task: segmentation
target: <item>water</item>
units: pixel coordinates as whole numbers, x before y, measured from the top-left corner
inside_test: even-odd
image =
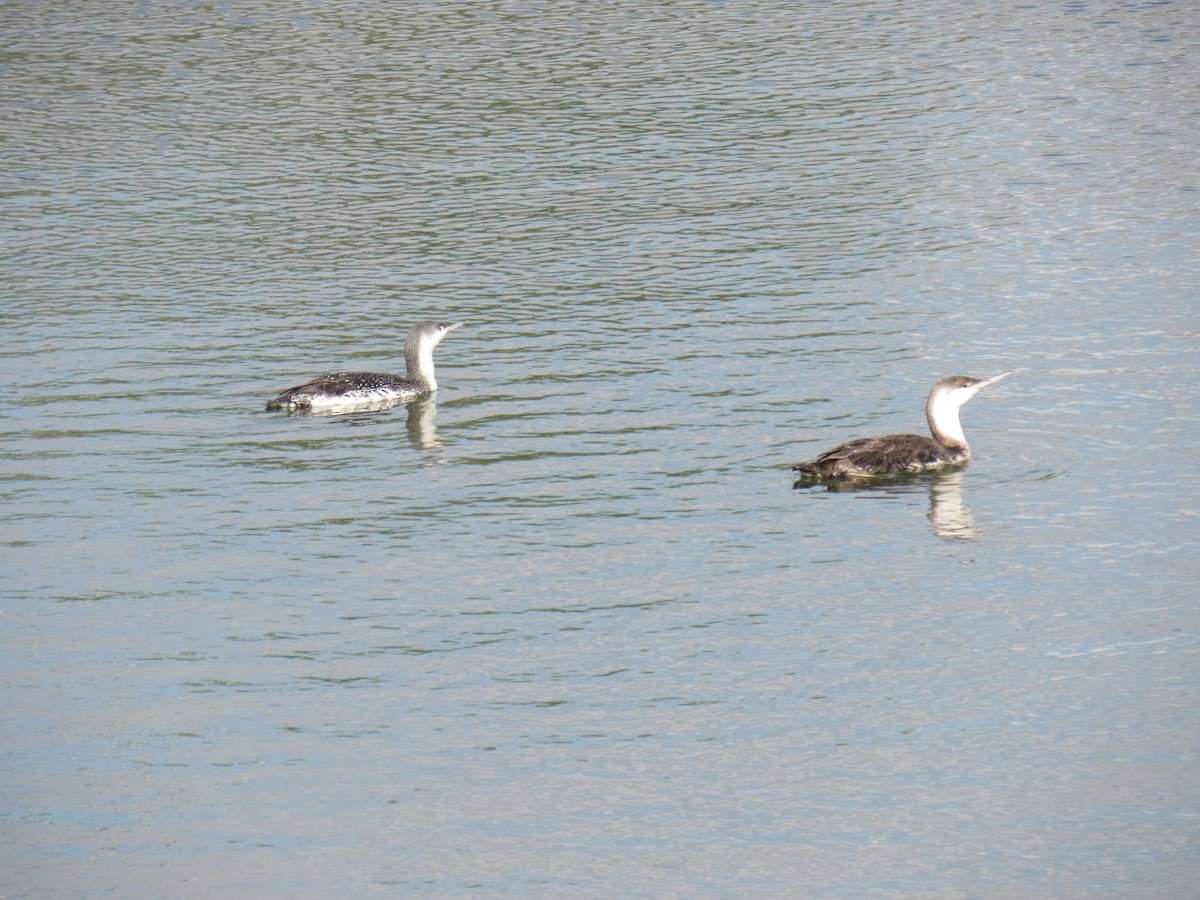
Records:
[[[1046,4],[1014,8],[763,2],[382,4],[7,4],[3,11],[3,449],[3,896],[381,896],[415,892],[496,896],[1193,897],[1197,870],[1197,475],[1197,18],[1188,3]],[[923,398],[937,377],[1015,372],[963,411],[976,459],[964,472],[852,491],[794,489],[786,465],[855,435],[923,429]],[[439,347],[437,402],[327,418],[264,413],[263,400],[329,368],[397,369],[407,325],[428,317],[468,321]]]

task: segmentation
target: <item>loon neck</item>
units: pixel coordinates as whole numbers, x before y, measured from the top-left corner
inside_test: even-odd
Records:
[[[954,402],[949,395],[935,390],[927,401],[926,412],[929,428],[935,441],[946,448],[962,452],[966,456],[970,456],[970,451],[961,426],[959,416],[960,404]]]
[[[418,383],[431,392],[437,389],[433,359],[433,343],[427,340],[406,341],[405,357],[408,380]]]

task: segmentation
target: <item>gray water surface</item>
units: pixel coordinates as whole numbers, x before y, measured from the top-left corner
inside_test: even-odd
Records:
[[[1197,334],[1200,20],[1188,2],[1003,4],[832,2],[268,3],[5,5],[0,12],[0,133],[2,592],[0,891],[5,897],[359,897],[411,893],[565,897],[1193,897],[1200,872]],[[787,465],[853,436],[923,430],[923,398],[940,376],[1013,374],[963,410],[975,460],[963,471],[846,491],[794,486]],[[401,368],[404,331],[422,318],[468,321],[437,349],[439,395],[408,406],[332,417],[266,413],[264,400],[325,370]]]

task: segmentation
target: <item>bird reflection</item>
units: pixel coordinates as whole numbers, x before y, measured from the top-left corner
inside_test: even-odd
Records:
[[[423,450],[435,449],[441,446],[437,436],[436,427],[434,423],[437,409],[436,401],[429,397],[423,397],[407,404],[407,420],[406,425],[409,442],[413,448]]]
[[[827,492],[865,492],[888,496],[912,493],[927,489],[929,493],[929,508],[926,517],[934,535],[947,540],[970,540],[979,536],[982,532],[975,526],[972,514],[963,497],[963,470],[945,470],[931,473],[894,476],[867,480],[823,481],[801,478],[794,483],[793,489],[811,489],[823,486]]]
[[[934,476],[930,484],[930,504],[927,518],[935,534],[940,537],[953,540],[969,540],[980,535],[980,531],[975,525],[969,508],[963,500],[963,471],[944,471]]]
[[[378,414],[399,405],[401,400],[393,398],[359,403],[353,406],[339,407],[334,406],[310,408],[306,407],[287,410],[288,416],[294,418],[334,418],[342,420],[348,424],[361,424],[381,419]]]
[[[409,443],[414,449],[423,450],[437,449],[441,446],[434,421],[438,406],[431,397],[425,396],[406,403],[406,432]],[[288,413],[295,416],[336,418],[349,427],[371,426],[385,422],[391,417],[387,411],[400,404],[395,401],[382,401],[375,403],[358,405],[351,409],[314,409]]]

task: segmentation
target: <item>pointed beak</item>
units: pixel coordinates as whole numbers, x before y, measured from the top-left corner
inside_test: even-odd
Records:
[[[444,333],[448,334],[450,332],[459,328],[468,323],[460,322],[446,327]]]
[[[1007,377],[1012,372],[1007,372],[981,381],[973,386],[970,396],[973,396],[985,388]]]

